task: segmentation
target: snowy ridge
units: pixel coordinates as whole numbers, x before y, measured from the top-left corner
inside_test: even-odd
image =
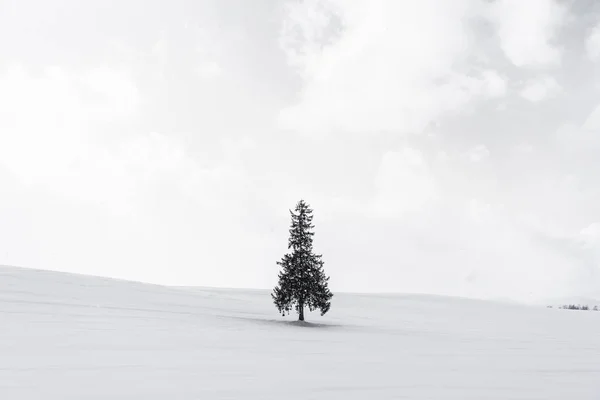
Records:
[[[194,288],[175,288],[77,275],[0,266],[0,398],[15,400],[120,399],[385,399],[600,399],[600,313],[578,312],[426,295],[335,295],[329,315],[307,314],[308,324],[296,324],[293,317],[280,318],[272,304],[268,291]]]

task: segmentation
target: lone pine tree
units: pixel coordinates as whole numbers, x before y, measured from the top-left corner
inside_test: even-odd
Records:
[[[293,251],[284,255],[281,261],[276,262],[281,268],[278,285],[273,290],[272,297],[277,308],[282,315],[289,314],[293,307],[298,312],[300,321],[304,321],[304,308],[308,307],[311,312],[319,308],[322,316],[330,310],[330,301],[333,296],[328,287],[329,277],[324,274],[322,255],[313,254],[313,227],[312,222],[313,216],[308,204],[301,199],[297,204],[294,212],[290,210],[291,216],[291,227],[289,231],[288,249]]]

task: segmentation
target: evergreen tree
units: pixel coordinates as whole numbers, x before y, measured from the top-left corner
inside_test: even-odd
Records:
[[[324,274],[322,255],[313,254],[313,227],[312,222],[313,216],[308,204],[301,199],[297,204],[294,212],[290,210],[291,216],[291,227],[289,231],[288,249],[293,251],[284,255],[281,261],[276,262],[282,268],[279,274],[279,284],[273,289],[272,297],[277,309],[284,315],[289,314],[293,307],[298,312],[300,321],[304,321],[304,308],[308,307],[311,312],[319,308],[322,316],[330,310],[330,301],[333,296],[328,287],[329,277]]]

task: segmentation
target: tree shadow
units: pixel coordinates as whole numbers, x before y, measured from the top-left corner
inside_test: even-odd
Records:
[[[315,322],[292,320],[294,321],[286,320],[266,319],[258,317],[252,318],[254,317],[229,316],[225,318],[231,319],[240,320],[263,325],[279,326],[281,327],[285,326],[301,328],[325,329],[340,328],[345,326],[331,323],[319,323]]]
[[[305,321],[298,321],[300,320],[293,321],[269,320],[275,324],[280,324],[298,327],[305,328],[324,328],[322,329],[330,328],[341,327],[341,325],[332,324],[320,323]]]

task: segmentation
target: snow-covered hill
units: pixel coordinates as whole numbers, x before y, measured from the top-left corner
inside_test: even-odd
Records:
[[[9,400],[132,399],[154,400],[221,399],[461,399],[600,399],[600,312],[579,312],[430,296],[336,295],[329,316],[308,315],[309,324],[301,325],[278,316],[266,291],[172,288],[92,277],[0,266],[0,398]]]

